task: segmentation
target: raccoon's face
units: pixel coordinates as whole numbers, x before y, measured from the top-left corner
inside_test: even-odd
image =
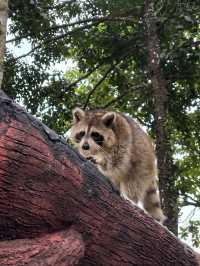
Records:
[[[73,112],[73,125],[70,130],[70,136],[71,140],[75,143],[75,145],[78,149],[79,153],[92,162],[103,167],[105,166],[111,155],[111,151],[113,147],[116,143],[116,136],[113,130],[113,127],[116,119],[116,115],[114,112],[110,112],[96,111],[86,112],[79,108],[76,108]]]

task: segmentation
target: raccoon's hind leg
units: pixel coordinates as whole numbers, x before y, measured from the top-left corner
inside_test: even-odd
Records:
[[[165,221],[166,217],[163,213],[161,206],[160,198],[157,185],[156,182],[156,180],[154,180],[151,184],[146,190],[144,196],[143,204],[144,208],[153,218],[162,223]]]
[[[131,181],[127,182],[121,182],[120,185],[120,193],[123,198],[127,199],[133,203],[137,205],[139,200],[138,194],[138,190],[137,187],[134,182],[130,182]]]

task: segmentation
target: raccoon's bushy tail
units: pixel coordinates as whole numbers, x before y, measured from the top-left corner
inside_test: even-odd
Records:
[[[147,189],[145,193],[143,204],[146,211],[155,219],[161,223],[164,223],[165,219],[166,221],[166,217],[163,213],[161,206],[160,198],[156,181],[153,181],[149,187]]]

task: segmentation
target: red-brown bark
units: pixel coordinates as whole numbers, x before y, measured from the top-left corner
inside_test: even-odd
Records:
[[[25,265],[34,266],[40,265],[41,266],[51,265],[68,266],[73,266],[78,264],[79,260],[83,257],[84,253],[84,246],[80,234],[73,230],[64,231],[57,233],[48,234],[42,237],[33,239],[22,239],[18,240],[4,241],[0,242],[0,266],[21,266]]]
[[[78,265],[83,266],[97,265],[116,266],[128,265],[175,266],[198,266],[194,252],[180,241],[165,228],[157,223],[140,209],[121,198],[111,185],[90,163],[82,158],[67,145],[53,132],[6,98],[0,95],[0,236],[1,240],[11,239],[34,238],[53,232],[72,228],[81,234],[85,245],[85,254]],[[62,265],[58,263],[54,265]]]

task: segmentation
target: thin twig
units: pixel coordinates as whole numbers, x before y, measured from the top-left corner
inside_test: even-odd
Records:
[[[22,35],[24,36],[19,36],[8,40],[7,39],[6,44],[20,40],[26,38],[30,36],[28,35]]]
[[[66,24],[58,25],[53,26],[47,29],[46,32],[53,30],[55,30],[61,28],[65,28],[78,25],[85,23],[92,22],[96,22],[100,21],[101,22],[103,18],[104,17],[100,18],[86,19],[78,21],[71,23]],[[6,41],[6,43],[10,43],[15,41],[19,41],[18,40],[30,37],[30,35],[28,34],[26,35],[25,35],[17,37],[11,39]],[[85,25],[85,27],[90,26],[94,25],[93,24],[93,23]],[[72,30],[78,30],[79,28],[75,29]],[[84,26],[80,27],[81,30],[82,28]]]
[[[73,29],[71,32],[78,30],[79,30],[92,26],[96,24],[98,25],[100,23],[105,21],[112,22],[120,22],[118,21],[126,22],[133,21],[133,18],[131,17],[95,17],[96,18],[85,19],[70,23],[69,23],[58,25],[53,26],[45,30],[47,31],[44,32],[47,32],[58,29],[66,28],[82,24],[87,23],[93,22],[90,24],[88,24],[83,26],[76,29]],[[8,43],[14,42],[25,38],[31,37],[30,34],[29,34],[21,36],[17,37],[16,37],[6,41],[6,45]]]
[[[192,205],[190,206],[200,207],[200,203],[196,202],[186,201],[188,200],[184,201],[183,206],[189,206]]]
[[[64,6],[72,4],[77,2],[77,0],[66,0],[68,1],[63,1],[60,3],[56,5],[47,7],[48,8],[41,8],[45,10],[50,10],[62,8]]]
[[[132,87],[128,87],[128,89],[123,93],[118,96],[107,103],[102,107],[101,108],[103,109],[107,108],[122,98],[127,95],[128,92],[130,92],[130,90],[138,90],[144,88],[144,84],[139,84],[141,85],[136,85]]]
[[[89,102],[91,96],[94,92],[105,79],[110,72],[115,69],[116,66],[129,55],[131,54],[129,53],[133,51],[132,47],[130,50],[126,51],[126,53],[124,55],[120,56],[120,58],[115,59],[116,61],[116,63],[111,66],[104,75],[97,83],[93,89],[89,92],[88,96],[84,105],[84,109],[86,108]],[[113,62],[114,60],[114,59],[112,60]]]
[[[112,62],[117,61],[116,62],[115,64],[112,63],[112,67],[114,65],[116,67],[121,61],[122,60],[126,58],[126,57],[130,55],[130,53],[134,51],[136,49],[132,47],[131,48],[131,49],[127,51],[126,52],[126,53],[118,58],[113,58],[113,55],[112,55],[108,57],[103,60],[101,60],[101,63],[100,63],[95,67],[92,69],[87,73],[68,86],[67,87],[66,89],[68,89],[74,86],[79,82],[87,78],[88,77],[99,68],[107,62],[110,62],[112,59]]]
[[[114,68],[115,66],[112,65],[105,73],[102,77],[96,84],[93,88],[89,93],[85,102],[83,109],[86,109],[87,105],[88,105],[90,98],[95,91],[106,78],[109,74]]]
[[[133,18],[131,17],[96,17],[89,19],[85,19],[81,20],[71,23],[64,24],[52,26],[50,29],[51,30],[62,28],[65,28],[73,26],[78,25],[85,23],[96,22],[100,23],[103,22],[120,22],[118,21],[125,22],[132,22],[133,20]]]
[[[61,34],[55,37],[50,39],[51,40],[46,40],[42,43],[36,46],[30,50],[30,51],[15,58],[15,60],[18,60],[22,58],[26,57],[31,54],[35,51],[40,48],[45,44],[48,44],[49,42],[56,41],[60,39],[64,38],[71,35],[76,32],[87,28],[98,24],[100,22],[94,22],[93,24],[85,25],[74,29],[64,34]]]
[[[184,201],[184,203],[188,205],[192,205],[198,207],[200,207],[200,202],[197,200],[186,194],[185,196],[191,200],[192,201],[188,201],[186,198]]]
[[[68,86],[67,85],[66,90],[68,90],[76,85],[76,84],[85,79],[98,69],[102,64],[103,66],[103,63],[102,63],[100,64],[99,64],[95,67],[93,68],[84,75],[79,78]]]

